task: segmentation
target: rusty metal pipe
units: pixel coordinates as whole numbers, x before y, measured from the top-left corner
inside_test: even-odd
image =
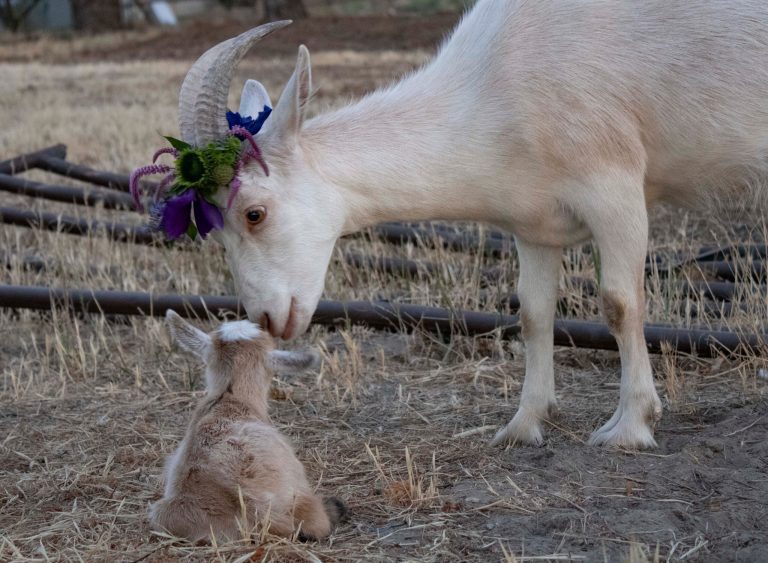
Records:
[[[420,266],[419,262],[408,261],[404,264],[389,258],[375,259],[365,256],[348,254],[344,256],[353,266],[358,267],[366,266],[404,275],[420,275],[425,273],[423,269],[416,271],[405,271],[413,264]],[[16,265],[38,273],[53,269],[61,268],[62,264],[47,261],[37,256],[22,256],[14,260],[12,256],[6,255],[2,261],[7,269],[12,269]],[[720,319],[727,318],[735,312],[748,310],[747,304],[734,304],[727,302],[706,302],[702,304],[705,316]],[[511,313],[517,312],[520,307],[520,301],[517,294],[509,294],[501,300]],[[558,301],[558,309],[563,315],[567,314],[569,302],[561,297]],[[89,265],[89,271],[95,275],[101,272],[96,268]],[[691,310],[692,316],[697,316],[699,308],[695,305]],[[685,307],[681,305],[680,314],[685,314]],[[480,301],[487,304],[489,299],[485,298]],[[114,275],[119,275],[119,271],[115,270]]]
[[[2,207],[0,211],[0,222],[19,226],[38,228],[78,235],[87,235],[95,231],[102,231],[111,239],[121,242],[132,242],[140,244],[169,246],[173,243],[163,240],[162,236],[145,227],[135,227],[118,223],[85,220],[67,216],[61,216],[51,213],[28,211]],[[354,265],[367,265],[378,268],[382,271],[403,275],[416,275],[421,272],[433,273],[437,271],[437,265],[401,259],[379,259],[350,254],[345,257]],[[717,300],[730,301],[739,288],[736,284],[724,282],[683,282],[680,289],[689,295],[702,293],[704,297]],[[573,278],[573,282],[582,286],[586,292],[597,294],[597,285],[594,281],[582,278]],[[482,277],[490,282],[500,274],[492,269],[487,269],[482,272]],[[519,307],[519,301],[509,302],[511,308]],[[179,245],[178,248],[194,248],[194,246]],[[760,286],[760,291],[765,292],[766,286]]]
[[[753,260],[741,265],[736,264],[726,261],[699,262],[697,265],[705,275],[715,277],[727,281],[734,282],[737,278],[742,279],[746,279],[764,280],[766,277],[766,268],[765,263],[761,260]]]
[[[140,244],[157,244],[162,241],[162,237],[144,226],[132,226],[119,223],[84,220],[68,216],[43,212],[27,211],[13,208],[1,207],[0,212],[0,222],[19,226],[39,228],[79,235],[87,235],[95,230],[105,230],[110,238],[123,242],[134,242]],[[371,267],[380,271],[400,275],[416,276],[437,273],[441,267],[435,263],[414,261],[406,259],[369,257],[348,252],[344,258],[355,267]],[[721,300],[730,300],[737,290],[733,283],[699,281],[701,282],[683,282],[682,287],[685,292],[691,294],[703,293],[706,297]],[[712,262],[713,266],[702,266],[706,270],[726,278],[733,274],[736,267],[726,262]],[[483,280],[490,283],[500,278],[502,272],[497,268],[484,268],[481,273]],[[752,275],[764,277],[766,270],[764,263],[756,260],[751,263]],[[595,283],[591,280],[580,280],[580,284],[593,293],[597,291]],[[17,182],[18,179],[0,175],[0,184],[5,178]],[[396,229],[398,234],[403,231]]]
[[[219,316],[229,313],[243,315],[244,311],[236,297],[168,295],[152,295],[147,293],[85,290],[1,285],[0,290],[0,307],[48,310],[54,305],[66,306],[73,311],[108,314],[161,316],[170,308],[185,316],[205,318],[211,314]],[[439,308],[386,303],[321,301],[313,316],[312,323],[325,325],[357,324],[379,329],[394,330],[421,330],[444,335],[459,333],[474,336],[489,336],[497,334],[506,339],[516,336],[521,330],[518,316],[470,311],[454,311]],[[659,353],[664,342],[684,354],[695,350],[702,356],[712,355],[718,350],[731,352],[743,349],[759,350],[768,343],[768,336],[763,334],[750,334],[742,335],[730,332],[695,329],[686,330],[667,326],[649,325],[644,328],[649,352]],[[554,344],[595,349],[617,350],[616,342],[606,326],[595,322],[555,320]]]
[[[109,238],[116,241],[153,245],[170,245],[153,231],[146,227],[138,227],[117,223],[81,219],[69,216],[43,212],[22,210],[13,208],[0,207],[0,223],[8,224],[25,227],[37,228],[52,231],[84,236],[93,233],[103,232]]]
[[[49,156],[56,157],[62,159],[66,157],[67,146],[62,144],[57,144],[37,151],[25,154],[6,160],[0,162],[0,173],[5,174],[14,174],[28,170],[37,167],[42,157]]]
[[[97,170],[81,165],[75,164],[67,161],[62,157],[52,154],[42,154],[37,159],[37,168],[75,179],[112,189],[125,192],[129,192],[129,175]]]
[[[80,187],[46,184],[0,173],[0,191],[61,202],[93,206],[101,205],[107,209],[131,209],[133,205],[132,199],[128,194],[116,193],[106,190],[96,189],[88,190]]]

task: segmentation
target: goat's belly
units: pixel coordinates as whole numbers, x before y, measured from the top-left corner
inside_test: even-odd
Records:
[[[654,171],[649,168],[645,183],[645,198],[648,206],[661,202],[690,207],[707,207],[709,203],[728,204],[729,200],[746,198],[751,199],[755,196],[764,196],[768,185],[768,158],[742,159],[741,163],[733,159],[724,158],[719,162],[688,161],[678,163],[664,171]],[[735,205],[738,201],[729,201]]]
[[[644,194],[647,208],[650,208],[659,203],[669,203],[680,206],[689,207],[696,206],[701,194],[696,188],[694,183],[679,183],[665,182],[654,180],[646,180],[644,187]]]
[[[645,189],[646,201],[650,204],[659,201],[690,205],[705,203],[707,199],[729,198],[748,190],[754,194],[757,190],[763,191],[768,174],[768,101],[753,112],[754,116],[741,115],[727,103],[719,111],[699,116],[682,115],[679,122],[667,123],[667,131],[663,133],[661,125],[647,126],[644,144],[647,156]],[[731,121],[727,120],[722,116],[732,116]]]
[[[556,211],[549,210],[523,218],[518,217],[513,221],[506,223],[497,223],[498,226],[514,234],[518,238],[529,243],[555,247],[570,247],[589,240],[592,236],[590,231],[585,224],[572,214],[559,207]]]

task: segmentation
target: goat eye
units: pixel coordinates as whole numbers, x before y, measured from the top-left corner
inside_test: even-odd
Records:
[[[253,226],[263,222],[267,215],[267,209],[263,206],[259,206],[248,209],[246,212],[246,218],[249,224],[249,225]]]

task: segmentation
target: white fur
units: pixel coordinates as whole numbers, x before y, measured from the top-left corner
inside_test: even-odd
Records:
[[[768,164],[768,1],[752,0],[479,0],[432,62],[409,77],[354,104],[303,122],[312,82],[308,53],[300,51],[295,73],[282,94],[268,128],[258,139],[272,173],[266,178],[255,165],[242,174],[243,185],[218,239],[228,248],[227,257],[243,302],[253,320],[269,314],[272,334],[289,338],[305,331],[322,292],[326,269],[337,237],[375,223],[396,220],[460,219],[490,222],[515,234],[521,259],[520,287],[527,347],[526,378],[518,413],[495,440],[541,443],[543,418],[555,401],[552,354],[552,325],[562,249],[593,238],[601,251],[603,300],[622,315],[613,326],[623,363],[619,406],[610,421],[593,435],[591,443],[641,447],[654,445],[651,422],[661,413],[642,331],[644,314],[643,271],[648,229],[647,207],[658,200],[726,199],[726,188],[767,175]],[[266,222],[250,230],[243,214],[252,205],[263,205],[270,211]]]
[[[174,452],[167,458],[165,465],[163,474],[164,488],[164,496],[170,496],[177,485],[177,477],[179,473],[179,467],[184,456],[185,456],[189,440],[185,435],[185,437]]]
[[[260,82],[250,79],[245,82],[242,92],[239,109],[240,115],[254,118],[264,109],[264,106],[273,107],[270,98],[264,86]]]
[[[243,320],[224,323],[219,327],[218,332],[219,338],[223,341],[228,342],[245,341],[257,338],[261,333],[260,327],[249,321]]]
[[[169,309],[165,316],[167,325],[172,337],[182,348],[191,353],[204,362],[206,361],[211,350],[211,339],[209,335],[186,322],[173,310]]]

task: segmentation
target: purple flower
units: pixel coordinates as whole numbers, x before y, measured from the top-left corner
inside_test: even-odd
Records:
[[[270,107],[265,105],[263,110],[254,118],[247,116],[242,116],[237,112],[227,111],[226,118],[230,129],[236,126],[244,128],[252,135],[256,135],[262,128],[265,122],[270,115],[272,111]],[[245,140],[243,138],[238,135],[241,140]]]
[[[192,221],[191,216],[194,211],[196,230],[204,238],[214,229],[223,228],[223,217],[218,207],[204,199],[195,189],[188,189],[180,195],[166,200],[162,209],[162,218],[160,222],[160,227],[170,239],[174,240],[179,238],[189,231]]]
[[[130,192],[138,209],[142,209],[139,179],[145,175],[165,173],[165,177],[155,188],[155,197],[150,213],[150,228],[164,231],[169,239],[174,240],[186,235],[193,239],[199,235],[204,238],[213,230],[223,228],[224,216],[218,206],[205,198],[223,186],[230,185],[230,191],[225,210],[229,210],[240,188],[239,171],[252,160],[258,161],[267,177],[269,170],[254,137],[262,128],[273,110],[266,104],[255,118],[228,111],[226,117],[230,129],[226,138],[201,147],[195,147],[184,141],[170,137],[165,137],[172,147],[160,149],[153,155],[153,165],[140,168],[132,173],[130,179]],[[154,163],[164,154],[171,154],[175,159],[174,167]],[[243,141],[247,142],[246,150],[242,150]]]

